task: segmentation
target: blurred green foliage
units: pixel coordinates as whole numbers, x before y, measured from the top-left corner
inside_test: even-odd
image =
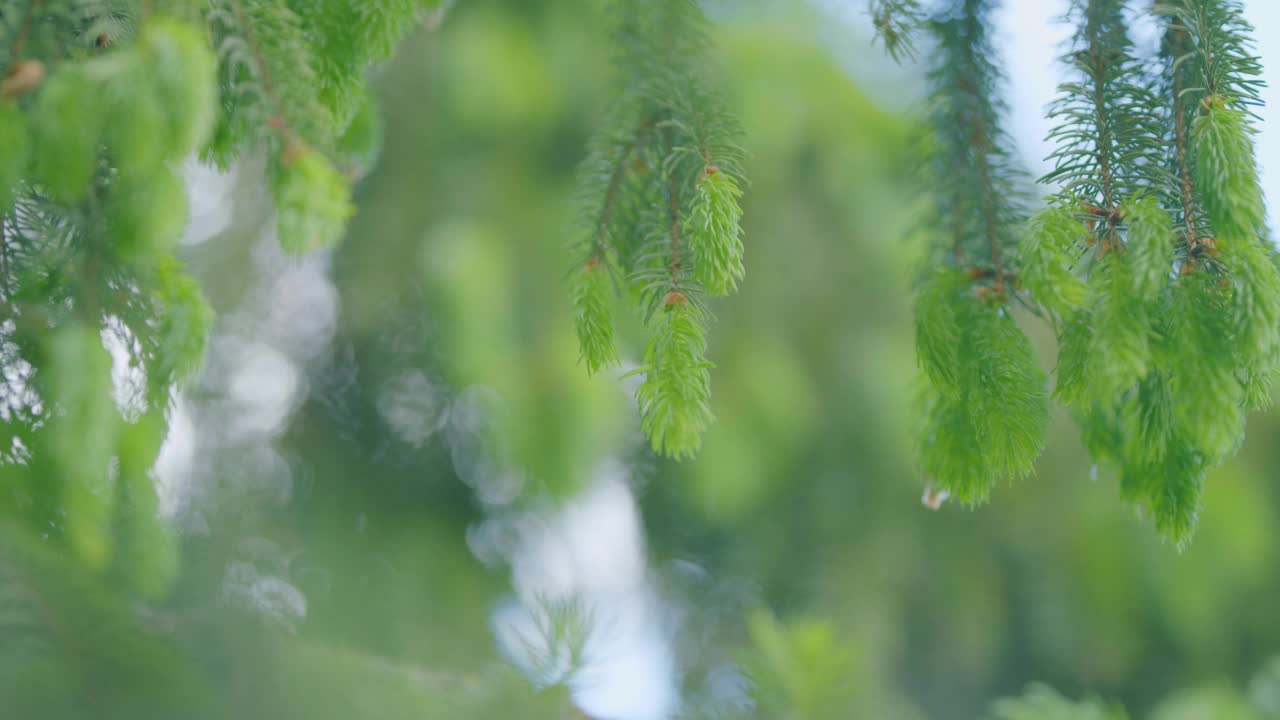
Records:
[[[382,155],[356,189],[349,234],[332,261],[342,308],[331,354],[306,371],[310,393],[277,443],[295,481],[289,502],[269,503],[226,471],[199,509],[203,526],[175,549],[87,512],[68,533],[71,552],[54,554],[25,523],[0,535],[0,621],[34,615],[40,622],[0,634],[0,704],[16,718],[559,718],[571,704],[564,687],[538,691],[494,650],[490,612],[510,591],[506,567],[482,563],[468,535],[497,511],[476,478],[514,474],[516,509],[534,508],[582,489],[607,457],[623,458],[637,487],[654,575],[670,600],[685,609],[681,684],[688,717],[1078,720],[1119,717],[1104,705],[1063,699],[1098,696],[1128,707],[1128,718],[1279,718],[1280,674],[1266,660],[1280,649],[1280,487],[1270,479],[1280,463],[1280,422],[1256,416],[1242,454],[1214,475],[1195,542],[1178,553],[1120,501],[1117,479],[1088,466],[1069,417],[1056,415],[1036,474],[1004,488],[1001,501],[973,512],[949,503],[932,513],[920,505],[921,475],[911,464],[911,385],[915,372],[908,301],[912,214],[913,124],[853,82],[841,62],[881,63],[867,42],[798,2],[715,3],[718,76],[746,131],[750,185],[743,198],[747,275],[736,298],[720,304],[710,343],[715,423],[696,462],[655,461],[639,437],[625,382],[582,371],[563,282],[575,169],[611,95],[607,15],[592,2],[460,2],[440,30],[415,33],[377,79],[381,119],[362,121],[349,149],[357,176]],[[81,408],[53,438],[48,463],[118,456],[120,483],[141,492],[131,448],[152,448],[146,419],[84,434],[98,406],[110,402],[104,370],[60,380]],[[413,442],[397,434],[378,401],[414,370],[450,388],[449,428]],[[192,253],[192,265],[224,311],[240,285],[250,230],[241,224]],[[305,613],[287,620],[230,601],[228,576],[244,567],[284,577],[305,599]],[[717,707],[706,690],[726,663],[748,675],[756,709]],[[83,337],[66,336],[60,362],[107,364]],[[1042,359],[1054,356],[1051,335],[1026,323]],[[1035,681],[1055,687],[999,703]],[[267,473],[223,458],[215,470]],[[126,546],[132,561],[122,568],[108,562]],[[623,361],[638,362],[641,347],[622,347]]]

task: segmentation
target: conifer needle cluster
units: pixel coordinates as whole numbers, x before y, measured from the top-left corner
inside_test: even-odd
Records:
[[[1043,384],[1028,342],[1008,313],[1017,304],[1050,322],[1059,340],[1053,397],[1072,408],[1092,455],[1117,467],[1125,497],[1148,510],[1162,535],[1184,544],[1195,528],[1205,470],[1233,456],[1242,441],[1247,411],[1267,405],[1280,359],[1280,273],[1266,227],[1252,137],[1261,71],[1236,0],[1179,0],[1152,4],[1122,0],[1074,0],[1067,20],[1078,28],[1063,61],[1068,77],[1050,110],[1053,169],[1040,182],[1058,188],[1045,207],[1028,219],[1000,123],[999,76],[988,43],[992,0],[946,0],[915,26],[927,29],[937,46],[931,79],[933,235],[937,237],[917,297],[917,350],[924,378],[919,439],[921,465],[938,487],[968,503],[982,502],[997,479],[1028,473],[1043,442],[1048,412]],[[1139,54],[1129,33],[1134,13],[1152,13],[1165,34],[1157,57]],[[913,18],[920,12],[917,3],[873,3],[876,18]],[[886,19],[878,24],[891,51],[911,30]]]
[[[708,43],[704,30],[705,20],[694,0],[628,0],[617,4],[619,67],[624,76],[620,100],[593,142],[581,180],[583,230],[573,246],[575,261],[570,283],[582,360],[591,374],[619,364],[615,315],[618,296],[641,312],[649,336],[639,372],[645,376],[636,394],[644,430],[655,451],[679,459],[695,453],[713,417],[710,406],[710,362],[707,358],[708,299],[733,293],[744,276],[744,247],[740,228],[742,180],[738,125],[699,77],[699,62]]]
[[[367,67],[389,56],[398,40],[438,0],[0,0],[0,487],[0,514],[10,514],[59,543],[91,570],[126,576],[142,593],[163,593],[177,571],[176,544],[158,515],[150,471],[165,432],[172,387],[199,368],[213,312],[174,251],[187,222],[187,198],[180,165],[195,154],[224,166],[249,153],[265,153],[281,245],[294,252],[327,246],[339,239],[352,210],[349,179],[366,150],[347,137],[348,128],[365,128],[374,109],[364,91]],[[146,384],[138,402],[118,402],[112,368],[123,357]]]

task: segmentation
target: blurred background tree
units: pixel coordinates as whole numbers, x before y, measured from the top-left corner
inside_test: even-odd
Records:
[[[14,718],[558,718],[580,713],[595,718],[1112,718],[1226,718],[1280,718],[1280,673],[1268,659],[1280,649],[1280,550],[1274,416],[1255,416],[1243,452],[1214,475],[1196,541],[1181,553],[1152,535],[1090,463],[1068,416],[1056,412],[1035,477],[1004,488],[1002,501],[976,511],[922,508],[911,448],[913,361],[909,285],[918,249],[902,241],[918,214],[916,121],[850,79],[850,66],[886,62],[857,34],[801,1],[711,3],[717,85],[744,128],[746,279],[735,298],[717,305],[711,341],[714,424],[697,459],[680,463],[653,457],[629,405],[634,382],[581,370],[564,277],[574,225],[576,170],[614,95],[608,11],[591,2],[459,2],[440,25],[416,29],[372,82],[380,112],[363,114],[361,152],[348,154],[355,212],[341,246],[300,258],[283,255],[254,156],[222,175],[191,166],[193,218],[180,251],[218,315],[204,368],[176,402],[155,470],[158,510],[176,534],[171,586],[149,595],[128,565],[103,570],[47,541],[22,512],[0,515],[0,708]],[[1047,329],[1026,323],[1044,359],[1055,341]],[[639,363],[643,348],[622,345],[623,365]],[[909,73],[882,64],[882,73],[911,83]]]

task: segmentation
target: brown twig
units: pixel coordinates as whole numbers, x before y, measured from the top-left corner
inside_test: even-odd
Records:
[[[607,235],[611,221],[618,191],[626,169],[626,164],[630,157],[640,146],[654,122],[654,118],[650,117],[641,122],[631,142],[626,146],[613,165],[602,208],[597,233],[594,253],[588,262],[593,265],[599,262],[608,244]]]
[[[1089,55],[1091,64],[1093,80],[1095,115],[1098,125],[1098,151],[1099,169],[1101,174],[1104,209],[1109,212],[1114,208],[1114,193],[1112,171],[1110,164],[1110,138],[1105,116],[1105,90],[1101,77],[1104,62],[1100,54],[1101,50],[1096,17],[1096,3],[1091,2],[1089,6],[1089,16],[1087,23],[1090,39]]]
[[[679,206],[677,194],[677,185],[675,175],[672,169],[668,168],[667,173],[669,210],[671,226],[671,255],[669,267],[673,289],[678,290],[679,286],[680,228],[679,219]],[[666,156],[670,157],[673,150],[673,130],[668,126],[664,131],[664,137]]]
[[[297,152],[297,148],[305,143],[289,125],[285,117],[281,100],[276,92],[266,60],[256,39],[251,25],[239,0],[228,0],[241,31],[257,66],[271,114],[265,123],[267,127],[279,132],[285,144],[281,157],[282,161],[287,165],[291,153]]]
[[[1194,209],[1194,184],[1190,175],[1185,118],[1185,111],[1182,100],[1183,80],[1181,73],[1175,68],[1173,81],[1175,133],[1175,141],[1180,183],[1180,193],[1189,253],[1195,249],[1197,238]],[[1182,25],[1173,25],[1170,30],[1175,56],[1185,47],[1186,32]]]
[[[11,49],[9,61],[10,69],[16,63],[23,53],[31,25],[32,25],[45,0],[32,0],[24,17],[17,36]]]
[[[973,132],[977,158],[979,177],[982,194],[982,207],[985,230],[997,286],[1002,285],[1004,276],[995,215],[993,190],[991,184],[988,153],[990,142],[984,119],[979,112],[975,119]]]

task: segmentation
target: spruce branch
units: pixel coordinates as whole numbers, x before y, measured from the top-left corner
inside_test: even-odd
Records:
[[[1184,97],[1186,93],[1184,74],[1181,65],[1190,52],[1187,30],[1181,22],[1175,19],[1168,24],[1163,49],[1168,54],[1167,71],[1172,77],[1172,108],[1174,124],[1173,133],[1175,148],[1175,160],[1177,165],[1178,197],[1182,214],[1189,261],[1199,238],[1196,228],[1195,192],[1188,147],[1190,141],[1187,126],[1187,110]]]
[[[261,85],[261,99],[266,107],[265,117],[259,117],[260,129],[277,140],[272,146],[272,189],[277,204],[280,245],[292,252],[303,252],[331,246],[339,240],[353,211],[348,181],[315,146],[328,147],[333,135],[326,130],[310,88],[295,88],[312,76],[310,56],[297,17],[282,0],[254,7],[259,16],[251,17],[240,0],[214,0],[229,7],[233,32],[241,37],[248,51],[250,71]],[[276,30],[282,58],[270,57],[267,48],[258,38],[255,19]],[[274,71],[276,65],[291,64],[290,72],[300,76],[290,78],[288,98]],[[224,126],[224,135],[232,131]]]
[[[689,297],[679,290],[672,290],[667,294],[662,307],[650,322],[653,334],[645,355],[645,379],[637,390],[637,398],[642,418],[641,426],[655,452],[680,460],[694,455],[701,446],[701,436],[714,418],[710,406],[710,363],[705,359],[706,345],[705,313]]]
[[[581,356],[589,374],[593,374],[606,367],[616,366],[619,362],[616,346],[612,302],[614,291],[611,268],[619,258],[619,250],[610,239],[615,230],[613,223],[631,160],[638,157],[656,121],[656,115],[649,115],[641,120],[626,142],[609,144],[606,150],[599,151],[599,155],[614,154],[612,159],[589,160],[586,164],[588,171],[584,175],[595,174],[599,165],[608,165],[608,179],[602,200],[589,195],[583,203],[593,209],[593,219],[586,244],[586,259],[574,272],[571,282],[571,298],[575,312],[575,328]]]
[[[933,90],[929,118],[936,140],[930,152],[930,191],[935,200],[934,230],[950,249],[947,261],[920,280],[916,294],[916,349],[924,380],[916,403],[921,419],[916,438],[921,467],[933,487],[970,505],[984,502],[997,480],[1027,475],[1043,442],[1048,415],[1043,373],[1037,367],[1030,343],[1008,314],[1009,299],[1026,302],[1019,290],[1020,269],[1005,250],[1016,246],[1024,210],[1021,174],[1012,160],[1000,122],[1006,110],[995,89],[1003,82],[988,39],[991,4],[985,0],[954,0],[939,10],[928,26],[939,47],[928,76]],[[1034,266],[1026,279],[1035,287],[1039,270]]]
[[[1041,179],[1042,184],[1062,184],[1061,201],[1073,203],[1106,221],[1099,230],[1099,240],[1119,241],[1112,219],[1119,207],[1131,197],[1155,187],[1165,187],[1169,180],[1164,164],[1162,124],[1157,109],[1161,106],[1149,89],[1143,63],[1134,57],[1123,0],[1075,0],[1069,17],[1080,23],[1070,50],[1062,59],[1072,74],[1071,79],[1060,86],[1060,94],[1047,115],[1058,123],[1047,136],[1057,147],[1048,157],[1056,167]]]
[[[883,44],[885,50],[895,62],[912,59],[917,56],[916,35],[924,23],[924,13],[918,0],[868,0],[867,12],[871,17],[875,32],[875,40]]]
[[[617,362],[609,278],[616,273],[634,290],[649,334],[643,365],[636,370],[646,377],[637,392],[642,428],[656,452],[680,459],[696,452],[701,434],[711,421],[709,368],[706,354],[707,296],[729,294],[743,276],[741,232],[739,127],[716,95],[704,89],[698,67],[708,42],[703,14],[694,0],[626,0],[615,5],[620,21],[616,36],[626,80],[617,108],[594,142],[581,177],[584,234],[573,245],[580,258],[571,272],[570,290],[580,353],[589,374]]]
[[[936,137],[930,152],[930,192],[934,196],[938,215],[935,225],[951,234],[951,257],[956,264],[973,263],[978,257],[991,267],[996,289],[1002,292],[1006,271],[1005,250],[1017,245],[1018,225],[1024,218],[1024,177],[1007,151],[1011,143],[1000,123],[1007,109],[998,96],[1005,79],[993,59],[995,55],[988,38],[990,3],[985,0],[954,0],[936,13],[928,26],[939,47],[928,76],[932,91],[929,112],[930,126]]]
[[[1263,219],[1246,106],[1253,88],[1246,40],[1232,35],[1243,27],[1220,1],[1163,3],[1155,11],[1167,17],[1158,71],[1134,57],[1122,1],[1078,0],[1071,11],[1080,26],[1065,61],[1075,72],[1049,114],[1060,122],[1051,133],[1055,169],[1042,180],[1066,186],[1037,217],[1020,249],[1026,288],[1054,315],[1067,318],[1058,328],[1059,351],[1055,397],[1078,408],[1076,414],[1092,455],[1118,465],[1126,498],[1150,509],[1158,531],[1181,546],[1194,530],[1205,471],[1235,453],[1242,437],[1245,409],[1253,405],[1275,367],[1280,275],[1257,239]]]

